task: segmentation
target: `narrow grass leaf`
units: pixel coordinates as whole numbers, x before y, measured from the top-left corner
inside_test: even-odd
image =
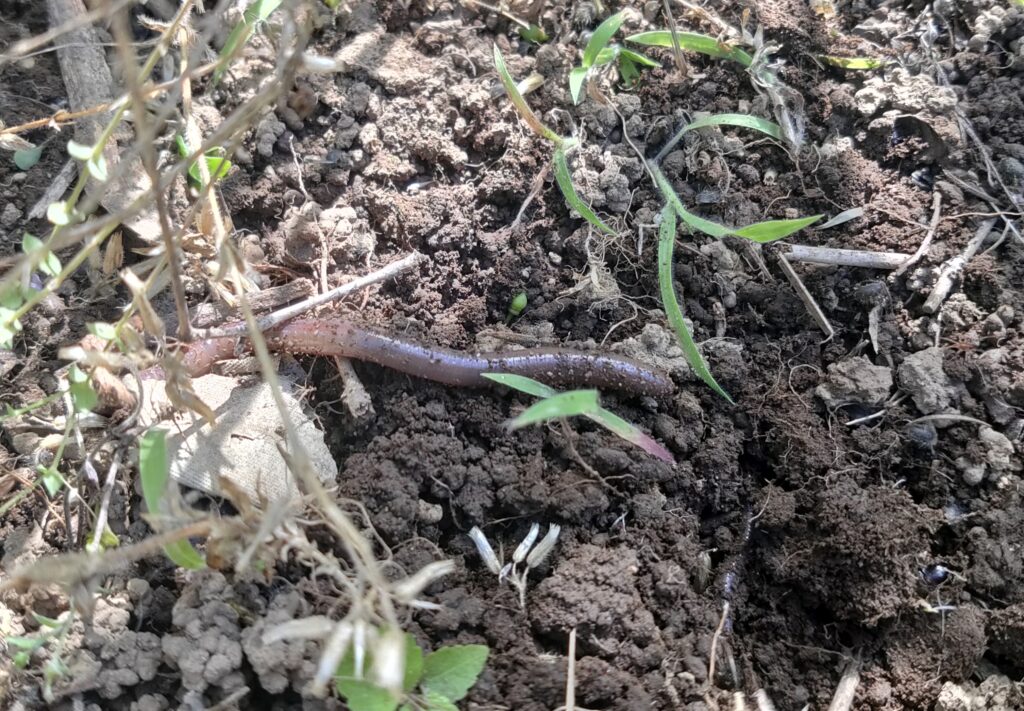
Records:
[[[663,304],[669,323],[678,336],[681,348],[690,366],[705,383],[731,404],[735,404],[727,392],[717,383],[696,344],[686,324],[675,293],[672,271],[673,254],[676,231],[676,215],[672,205],[666,205],[661,214],[661,224],[659,228],[658,271],[660,289]]]
[[[252,31],[257,23],[267,20],[270,16],[281,4],[283,0],[254,0],[243,13],[243,18],[233,27],[218,56],[219,65],[213,76],[212,82],[215,87],[226,70],[229,61],[234,57],[236,53],[248,40]]]
[[[544,399],[528,408],[509,423],[509,428],[513,430],[554,419],[583,415],[596,414],[600,409],[598,390],[575,390],[558,394]]]
[[[777,140],[782,141],[783,136],[781,127],[773,121],[746,114],[724,113],[700,118],[690,123],[683,128],[683,133],[706,127],[727,125],[748,128],[759,131]]]
[[[518,31],[520,36],[525,40],[538,44],[546,42],[549,38],[549,37],[543,28],[536,24],[531,24],[527,27],[520,27]]]
[[[493,47],[493,54],[495,66],[504,87],[510,99],[522,118],[536,134],[553,142],[556,146],[561,145],[563,139],[540,121],[526,102],[511,76],[508,70],[501,52],[496,43]]]
[[[557,395],[558,391],[547,385],[528,377],[514,374],[494,373],[482,373],[483,377],[518,391],[537,397],[545,398]]]
[[[642,54],[626,49],[622,49],[619,51],[620,59],[628,59],[637,64],[638,65],[653,68],[661,68],[661,63]]]
[[[139,471],[143,492],[143,496],[148,511],[155,513],[160,511],[169,478],[169,464],[166,443],[166,431],[159,428],[149,428],[139,440]],[[181,540],[165,546],[164,550],[169,559],[180,567],[188,569],[199,569],[205,567],[204,557],[187,541]]]
[[[714,37],[697,33],[685,32],[675,32],[680,48],[718,58],[723,58],[735,61],[746,67],[750,67],[753,62],[752,56],[743,50],[720,41]],[[626,41],[649,46],[673,48],[672,32],[665,30],[640,33],[627,37]]]
[[[565,151],[560,147],[555,150],[553,161],[554,173],[556,181],[567,202],[571,208],[576,210],[583,218],[595,227],[610,235],[617,234],[602,221],[578,195],[573,185]]]
[[[453,702],[461,700],[475,683],[486,664],[489,652],[486,645],[473,644],[469,645],[456,645],[443,647],[429,654],[424,661],[422,685],[425,691],[433,691]]]
[[[569,76],[570,91],[574,104],[579,104],[581,92],[586,80],[588,72],[588,68],[581,66],[572,69]]]
[[[843,57],[823,55],[819,57],[828,64],[845,69],[852,70],[870,70],[880,68],[887,65],[888,61],[882,58],[864,57]]]
[[[864,215],[864,207],[855,207],[844,211],[836,215],[823,224],[815,228],[815,230],[826,230],[840,225],[851,220],[859,218]]]
[[[668,204],[683,222],[692,228],[716,238],[731,236],[741,237],[759,243],[769,243],[783,238],[818,221],[822,215],[786,220],[773,220],[757,223],[739,228],[731,228],[695,215],[687,210],[667,179],[657,167],[652,165],[651,170],[659,187]]]
[[[588,418],[604,427],[626,441],[639,447],[649,454],[661,460],[671,464],[675,464],[674,458],[668,450],[648,435],[634,425],[614,413],[602,408],[598,413],[587,416]]]
[[[599,53],[606,47],[611,39],[618,30],[624,19],[624,14],[620,12],[609,17],[603,21],[593,33],[584,50],[583,61],[583,66],[587,68],[594,66]]]

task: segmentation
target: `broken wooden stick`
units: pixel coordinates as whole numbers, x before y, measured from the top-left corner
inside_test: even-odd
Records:
[[[842,266],[890,270],[896,269],[911,259],[912,255],[904,253],[880,252],[819,247],[804,245],[789,245],[789,252],[785,255],[788,260],[836,266]]]

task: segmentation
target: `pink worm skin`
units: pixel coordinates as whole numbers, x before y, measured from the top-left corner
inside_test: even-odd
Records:
[[[578,385],[613,389],[643,395],[659,396],[673,393],[674,385],[667,374],[631,358],[609,354],[596,354],[564,348],[535,348],[496,353],[475,353],[422,345],[336,317],[325,317],[294,321],[265,333],[270,350],[299,354],[345,357],[372,362],[411,375],[455,386],[480,387],[494,384],[482,376],[484,372],[522,375],[550,385]],[[184,366],[193,377],[208,373],[215,361],[234,357],[237,341],[233,338],[216,338],[191,344],[185,353]]]

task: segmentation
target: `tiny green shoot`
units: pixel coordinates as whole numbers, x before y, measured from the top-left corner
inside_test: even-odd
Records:
[[[527,377],[513,374],[485,373],[483,377],[529,395],[544,399],[529,408],[508,424],[512,430],[537,422],[579,415],[584,416],[653,456],[670,464],[675,464],[674,458],[668,450],[634,425],[602,407],[596,390],[576,390],[562,393],[549,386]]]
[[[506,323],[510,323],[515,318],[522,314],[526,307],[528,302],[528,298],[525,291],[519,291],[512,300],[509,305],[507,314]]]
[[[505,63],[504,58],[496,43],[493,47],[493,54],[495,66],[504,87],[513,105],[530,128],[539,136],[551,141],[558,147],[563,143],[563,139],[552,130],[544,125],[528,105],[511,76]]]
[[[553,169],[556,182],[569,206],[578,213],[589,223],[606,234],[615,235],[614,231],[602,221],[582,199],[576,191],[572,181],[565,150],[561,146],[556,148],[553,158]]]
[[[233,165],[230,160],[224,157],[224,149],[220,147],[215,147],[205,153],[203,157],[207,166],[211,181],[215,183],[228,174]],[[187,171],[189,185],[198,191],[203,188],[202,170],[196,160],[190,164]],[[175,138],[175,144],[179,154],[183,158],[187,158],[191,153],[183,137],[179,134]]]
[[[246,9],[241,20],[234,26],[218,56],[218,66],[214,73],[212,81],[214,87],[218,84],[227,68],[228,64],[247,41],[258,24],[266,21],[275,10],[282,4],[282,0],[255,0]]]
[[[697,375],[710,387],[732,405],[733,399],[717,382],[699,350],[685,321],[675,293],[672,270],[674,245],[676,233],[676,213],[670,205],[666,205],[661,214],[661,223],[659,227],[658,272],[662,300],[669,323],[678,336],[680,345],[686,359]]]
[[[44,146],[41,145],[28,148],[19,149],[14,152],[13,160],[17,168],[22,171],[27,171],[38,163],[41,157]]]
[[[169,465],[166,442],[166,431],[159,428],[151,428],[144,433],[139,442],[139,471],[143,492],[143,497],[150,514],[158,514],[163,510],[162,505],[169,480]],[[170,560],[181,567],[188,569],[200,569],[205,567],[204,557],[186,540],[180,540],[166,546],[164,550]]]
[[[678,40],[680,48],[713,57],[729,59],[749,68],[753,63],[753,57],[744,50],[721,41],[714,37],[697,33],[685,32],[676,32],[675,35]],[[673,32],[665,30],[640,33],[627,37],[625,41],[648,46],[673,48]]]
[[[483,670],[490,651],[485,645],[456,645],[443,647],[425,656],[411,634],[405,633],[404,669],[401,694],[397,697],[390,691],[371,682],[375,672],[373,654],[368,652],[364,659],[362,674],[357,674],[355,652],[350,646],[335,673],[335,687],[352,711],[412,711],[421,709],[425,711],[445,711],[458,708],[454,704],[466,696]]]
[[[593,33],[584,50],[581,65],[571,70],[569,77],[570,91],[574,104],[579,104],[583,90],[592,68],[612,63],[618,59],[621,78],[625,84],[632,85],[638,79],[640,67],[661,67],[660,63],[643,55],[616,45],[607,46],[625,18],[623,13],[619,12],[605,19]]]

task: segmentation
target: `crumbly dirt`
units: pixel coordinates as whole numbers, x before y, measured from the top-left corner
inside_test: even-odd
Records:
[[[585,421],[573,422],[571,443],[560,426],[508,432],[502,424],[531,400],[505,390],[461,391],[358,362],[354,368],[372,398],[372,415],[355,417],[334,406],[343,388],[330,362],[306,361],[311,399],[338,465],[338,495],[361,502],[394,563],[410,571],[442,555],[456,560],[457,571],[426,592],[442,609],[416,613],[408,627],[426,647],[485,642],[492,655],[465,708],[548,711],[564,703],[569,632],[577,630],[576,704],[587,709],[730,709],[732,692],[766,691],[779,709],[826,708],[845,670],[860,669],[855,709],[1022,709],[1024,661],[1024,494],[1021,453],[1024,424],[1024,257],[1015,236],[972,260],[938,315],[922,308],[943,264],[960,254],[992,207],[963,185],[982,187],[1011,211],[1024,207],[1024,7],[994,0],[926,4],[918,2],[842,3],[765,0],[752,5],[712,1],[706,7],[733,25],[763,26],[765,41],[779,44],[780,77],[805,98],[806,144],[798,155],[736,128],[687,134],[661,165],[684,202],[709,219],[735,225],[862,207],[864,216],[827,230],[804,230],[789,241],[843,248],[914,253],[928,230],[934,191],[944,198],[931,250],[903,275],[860,268],[796,266],[836,333],[827,342],[776,264],[777,246],[755,249],[737,238],[681,237],[673,271],[683,308],[717,378],[739,404],[731,407],[674,360],[677,394],[657,400],[607,392],[602,403],[657,438],[678,460],[672,468]],[[629,348],[667,327],[658,293],[655,222],[661,203],[632,147],[651,159],[685,119],[699,112],[772,112],[738,65],[687,54],[688,75],[680,77],[667,50],[634,90],[598,80],[623,117],[590,97],[573,108],[566,78],[597,19],[592,2],[546,3],[539,20],[554,39],[541,47],[520,41],[506,19],[451,2],[354,2],[334,17],[323,10],[313,47],[346,58],[344,72],[307,77],[248,136],[222,196],[259,277],[269,286],[289,274],[356,274],[417,249],[429,257],[421,267],[342,306],[366,322],[453,349],[507,342]],[[231,708],[343,708],[304,696],[319,653],[316,643],[261,645],[266,626],[331,609],[330,594],[289,564],[260,580],[176,572],[168,561],[150,560],[111,580],[92,626],[72,633],[71,680],[59,694],[61,708],[150,709],[210,707],[247,687]],[[119,294],[82,276],[26,318],[16,357],[0,359],[3,401],[22,405],[55,390],[56,348],[82,337],[85,321],[116,318]],[[584,138],[570,162],[575,184],[619,236],[602,238],[568,210],[550,176],[515,222],[553,148],[524,127],[500,88],[490,57],[496,42],[517,80],[537,71],[546,82],[527,98],[544,122]],[[555,552],[529,576],[525,606],[483,566],[466,532],[475,524],[508,553],[534,522],[563,526]],[[63,90],[52,53],[0,69],[0,118],[12,126],[58,108]],[[16,252],[22,230],[44,230],[24,216],[61,165],[60,151],[23,173],[0,164],[0,257]],[[63,545],[62,521],[32,496],[3,518],[3,570]],[[208,116],[224,115],[249,96],[262,60],[258,46],[218,90],[196,96]],[[33,624],[29,609],[56,617],[68,603],[42,589],[2,601],[0,634],[18,634]],[[0,468],[29,479],[40,434],[6,427],[0,438]],[[16,671],[5,661],[0,667],[0,705],[40,709],[39,674]],[[46,29],[35,4],[16,0],[0,9],[0,44]],[[137,496],[128,484],[115,495],[110,526],[125,541],[146,536]],[[829,67],[820,55],[900,58],[900,64],[867,72]],[[661,28],[661,2],[630,11],[623,32]],[[1006,190],[989,177],[974,140],[957,126],[956,110],[972,127]],[[529,297],[526,312],[506,325],[508,303],[521,290]],[[680,29],[717,32],[696,13],[688,13]],[[925,31],[934,31],[933,55],[918,43]],[[21,485],[1,475],[2,499]]]

